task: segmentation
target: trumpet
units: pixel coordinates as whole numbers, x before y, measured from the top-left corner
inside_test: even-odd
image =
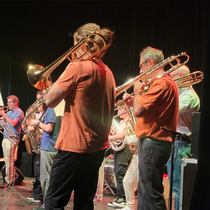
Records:
[[[4,110],[6,112],[10,111],[9,110],[9,106],[0,106],[0,110]]]
[[[146,89],[153,81],[156,78],[150,79],[148,76],[156,71],[160,71],[160,70],[168,65],[171,67],[163,73],[157,78],[160,78],[168,74],[185,64],[189,61],[189,55],[188,55],[184,52],[181,53],[175,56],[172,56],[166,59],[145,72],[130,80],[124,84],[120,86],[116,87],[116,96],[117,96],[124,92],[132,86],[133,86],[134,82],[141,80],[144,84]],[[181,57],[185,58],[185,61],[181,62],[180,63],[180,59]],[[171,62],[175,62],[175,64],[174,64]]]
[[[199,71],[196,71],[191,73],[178,78],[174,79],[174,81],[179,89],[182,88],[188,87],[201,82],[202,81],[204,76],[203,72]]]

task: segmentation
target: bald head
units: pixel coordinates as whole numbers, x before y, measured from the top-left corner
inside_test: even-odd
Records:
[[[173,79],[173,80],[177,78],[181,77],[185,75],[190,74],[190,72],[189,68],[185,65],[184,65],[180,67],[175,70],[168,75]]]

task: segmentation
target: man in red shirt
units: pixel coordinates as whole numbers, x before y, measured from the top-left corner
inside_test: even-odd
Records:
[[[151,81],[151,82],[146,93],[144,93],[144,83],[137,81],[134,85],[134,91],[135,95],[134,98],[127,100],[127,104],[133,104],[134,114],[137,118],[136,131],[135,129],[136,136],[139,140],[139,154],[138,152],[139,164],[138,201],[138,210],[146,209],[144,210],[155,209],[166,210],[165,201],[163,195],[163,187],[162,183],[163,175],[163,169],[169,158],[170,154],[172,138],[170,132],[160,129],[161,125],[162,126],[175,131],[177,126],[178,118],[178,91],[176,85],[172,79],[168,76],[160,77],[164,73],[163,69],[154,72],[147,76],[147,79]],[[162,51],[151,47],[146,47],[140,54],[140,75],[164,60]]]
[[[65,109],[60,132],[55,147],[58,151],[57,155],[55,156],[51,172],[49,187],[45,201],[45,208],[50,209],[63,210],[70,198],[72,192],[74,189],[74,210],[94,209],[93,200],[97,188],[98,170],[103,160],[105,151],[109,146],[107,142],[114,112],[115,94],[115,81],[111,70],[102,62],[101,58],[111,44],[113,33],[107,29],[102,29],[97,25],[93,23],[89,23],[80,27],[74,34],[74,40],[75,44],[85,37],[88,33],[97,32],[103,35],[107,46],[105,50],[96,57],[90,60],[81,62],[76,61],[68,65],[64,72],[51,88],[47,96],[46,105],[53,108],[63,99],[65,99]],[[79,48],[79,54],[94,46],[84,47]],[[94,41],[98,42],[98,38]]]

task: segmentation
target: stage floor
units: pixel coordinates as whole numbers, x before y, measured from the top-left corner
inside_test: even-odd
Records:
[[[23,179],[22,185],[17,185],[16,184],[15,189],[10,188],[4,189],[5,188],[0,188],[0,210],[7,210],[5,209],[12,210],[29,210],[41,206],[41,204],[39,203],[32,203],[25,200],[28,197],[30,197],[31,193],[33,178],[30,178],[24,177],[24,181]],[[115,198],[113,195],[108,193],[109,194],[104,194],[103,199],[100,201],[96,201],[94,210],[113,210],[118,208],[108,207],[108,202],[112,202]],[[165,189],[164,193],[165,197],[168,197],[168,179],[164,178],[164,181],[163,181]],[[70,199],[69,204],[66,208],[66,210],[70,210],[73,209],[73,195]],[[168,198],[166,198],[166,203],[168,207]],[[2,178],[0,175],[0,183],[2,183]],[[135,210],[138,208],[136,206]],[[136,202],[137,204],[137,200],[136,198]]]

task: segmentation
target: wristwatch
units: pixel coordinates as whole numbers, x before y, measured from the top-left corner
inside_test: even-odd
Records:
[[[39,128],[40,121],[39,122],[38,120],[37,125]]]

